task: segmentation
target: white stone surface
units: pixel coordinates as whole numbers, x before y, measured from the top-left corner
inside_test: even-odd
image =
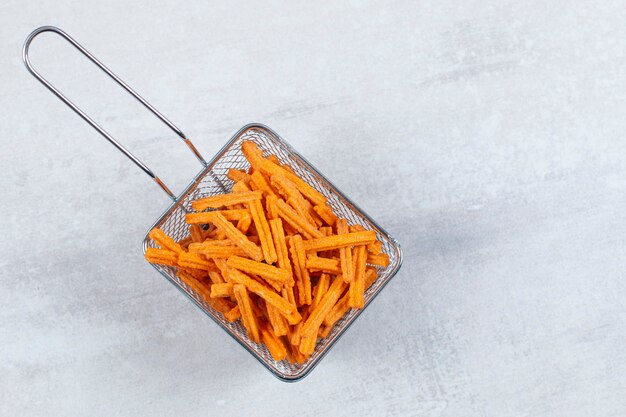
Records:
[[[92,2],[3,0],[0,6],[0,154],[2,202],[0,228],[0,416],[285,416],[624,416],[626,412],[626,24],[626,2],[534,1],[259,2],[123,1]],[[21,44],[32,28],[46,24],[58,25],[75,37],[188,133],[208,158],[242,125],[255,120],[275,129],[399,240],[406,255],[402,270],[309,377],[293,385],[278,381],[149,266],[141,257],[140,244],[144,232],[169,203],[167,198],[149,179],[25,72],[20,57]],[[200,168],[176,137],[54,35],[44,35],[32,48],[33,61],[39,68],[160,175],[174,190],[180,190]]]

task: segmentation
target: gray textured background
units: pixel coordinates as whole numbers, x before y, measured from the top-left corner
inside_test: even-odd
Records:
[[[203,415],[308,416],[624,416],[626,412],[626,144],[626,2],[549,2],[419,1],[326,3],[178,2],[1,1],[0,8],[1,207],[0,214],[0,414],[4,416],[199,416]],[[68,31],[188,133],[208,158],[241,126],[254,120],[273,127],[402,243],[406,258],[403,269],[307,379],[295,384],[283,384],[271,375],[158,274],[141,258],[140,243],[145,230],[168,205],[167,197],[138,170],[25,72],[20,59],[21,43],[32,28],[53,23]],[[42,36],[32,49],[33,62],[46,74],[179,192],[200,167],[176,137],[52,34]]]

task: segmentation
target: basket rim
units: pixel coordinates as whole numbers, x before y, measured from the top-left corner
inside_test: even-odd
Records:
[[[282,373],[272,367],[252,349],[232,333],[231,329],[227,328],[211,314],[193,297],[167,274],[156,265],[150,264],[209,317],[230,336],[234,339],[250,353],[273,375],[280,380],[286,382],[295,382],[301,380],[313,370],[382,290],[397,273],[403,264],[403,252],[399,243],[373,219],[350,199],[312,164],[271,128],[261,123],[249,123],[240,128],[222,147],[200,171],[183,191],[177,196],[176,201],[166,208],[162,215],[149,227],[144,236],[142,248],[145,255],[150,239],[148,235],[152,229],[166,220],[172,212],[182,205],[186,196],[193,191],[200,182],[219,160],[244,133],[251,129],[265,130],[278,140],[279,143],[303,161],[309,169],[321,178],[331,187],[333,191],[346,201],[352,208],[356,212],[376,227],[377,231],[384,235],[389,241],[391,246],[396,253],[398,262],[367,300],[363,308],[356,310],[338,333],[334,335],[325,348],[320,351],[319,355],[303,367],[298,373],[291,375]]]

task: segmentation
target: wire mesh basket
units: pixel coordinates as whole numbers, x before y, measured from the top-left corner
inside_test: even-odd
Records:
[[[245,126],[234,135],[209,163],[205,162],[196,149],[182,132],[74,40],[58,28],[48,26],[37,29],[29,35],[24,46],[23,57],[28,70],[40,81],[150,176],[171,198],[174,202],[147,232],[143,242],[143,249],[157,246],[148,236],[149,231],[157,227],[176,240],[181,240],[189,235],[188,225],[185,221],[185,215],[192,211],[191,201],[208,196],[229,192],[235,183],[227,177],[228,168],[247,169],[249,165],[241,150],[242,142],[248,140],[255,142],[266,155],[275,154],[281,163],[289,165],[299,176],[327,198],[329,205],[338,217],[347,219],[350,224],[360,224],[366,229],[375,231],[382,244],[382,252],[389,255],[389,265],[385,268],[377,267],[379,274],[375,282],[366,290],[364,299],[366,307],[398,271],[402,262],[402,252],[397,242],[374,221],[362,211],[285,141],[269,128],[260,124],[252,124]],[[98,125],[33,69],[28,58],[28,47],[36,35],[47,31],[57,33],[66,39],[110,76],[179,135],[204,167],[179,197],[175,196],[157,176]],[[304,364],[297,364],[286,361],[275,361],[265,346],[251,341],[244,328],[238,321],[230,323],[198,294],[176,275],[176,268],[152,264],[156,269],[180,290],[278,378],[285,381],[297,381],[310,372],[360,314],[363,310],[351,309],[337,322],[328,337],[318,340],[314,352]]]

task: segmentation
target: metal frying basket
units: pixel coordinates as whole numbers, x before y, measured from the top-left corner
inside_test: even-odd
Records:
[[[373,220],[361,210],[295,150],[268,127],[260,124],[249,124],[240,129],[208,163],[201,156],[185,134],[133,90],[72,38],[60,29],[52,26],[44,26],[33,31],[26,39],[23,50],[23,59],[28,71],[137,165],[157,183],[174,202],[150,228],[144,237],[143,250],[156,245],[147,235],[156,226],[177,241],[189,236],[189,230],[184,215],[192,211],[191,202],[202,197],[228,192],[234,184],[227,176],[228,168],[247,169],[249,165],[241,150],[242,141],[249,140],[255,142],[266,155],[274,153],[282,163],[287,164],[303,179],[326,197],[330,206],[337,216],[346,218],[351,224],[359,224],[370,230],[374,230],[383,245],[382,251],[390,256],[390,264],[385,268],[379,267],[378,279],[365,291],[365,308],[397,272],[402,264],[402,252],[397,242]],[[30,44],[38,34],[49,31],[59,34],[86,56],[181,137],[186,144],[202,164],[203,168],[182,193],[177,198],[155,174],[88,116],[40,75],[31,65],[28,54]],[[328,337],[317,342],[314,352],[304,364],[296,364],[274,360],[264,345],[254,343],[249,339],[243,326],[238,322],[229,323],[199,295],[178,278],[174,267],[153,265],[158,271],[193,301],[202,310],[254,356],[274,375],[283,381],[296,381],[307,375],[319,362],[363,310],[350,309],[337,323]]]

